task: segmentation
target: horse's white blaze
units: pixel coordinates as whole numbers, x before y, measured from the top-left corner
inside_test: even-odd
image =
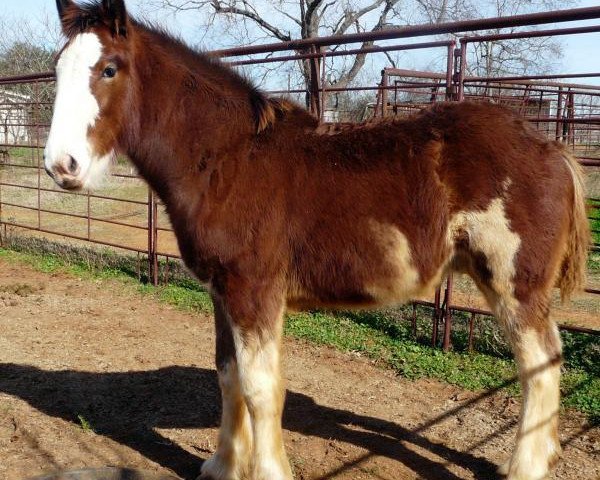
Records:
[[[51,128],[45,151],[45,166],[49,170],[67,161],[69,155],[78,162],[80,169],[77,178],[85,187],[106,168],[111,155],[101,157],[96,154],[88,138],[88,130],[95,125],[100,110],[98,102],[90,88],[92,69],[102,56],[102,45],[97,35],[92,33],[81,33],[74,38],[61,54],[56,66],[57,84],[57,91]]]

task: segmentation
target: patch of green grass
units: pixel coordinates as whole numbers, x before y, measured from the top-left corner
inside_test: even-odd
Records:
[[[503,388],[511,395],[520,395],[520,387],[515,380],[516,367],[505,351],[505,345],[492,346],[496,333],[479,345],[486,353],[467,353],[463,351],[444,352],[428,345],[431,325],[431,316],[418,313],[417,318],[417,340],[413,337],[411,324],[406,320],[412,313],[411,306],[399,309],[368,312],[311,312],[291,314],[286,317],[285,328],[286,335],[349,352],[355,352],[365,356],[409,379],[434,378],[471,390]],[[213,311],[209,294],[193,280],[183,275],[175,278],[174,283],[164,286],[140,285],[129,267],[122,269],[116,264],[109,268],[99,269],[88,261],[66,261],[58,255],[29,253],[0,249],[0,257],[9,261],[24,262],[43,272],[63,271],[84,278],[110,278],[136,285],[140,292],[183,310],[208,314]],[[565,360],[561,385],[563,406],[577,409],[588,414],[592,422],[600,423],[600,343],[597,337],[583,334],[563,333]],[[459,327],[453,337],[454,345],[464,349],[465,339]],[[481,329],[478,333],[485,337],[492,324],[481,321]],[[460,325],[461,317],[455,316],[455,326]]]
[[[80,426],[83,431],[87,433],[95,433],[95,431],[91,425],[89,421],[88,421],[80,414],[78,414],[77,417]]]
[[[588,257],[588,271],[591,273],[600,273],[600,252],[591,252]]]
[[[213,305],[209,293],[205,290],[201,288],[191,289],[176,285],[169,285],[156,287],[147,284],[139,286],[139,291],[144,294],[153,296],[159,300],[176,307],[182,310],[205,314],[213,314]]]
[[[588,217],[590,222],[590,227],[592,234],[592,242],[596,245],[600,245],[600,200],[591,200],[590,198],[589,203]]]
[[[8,147],[8,152],[9,158],[11,163],[34,165],[37,164],[38,158],[42,160],[43,153],[43,149],[39,148],[31,147],[33,148],[25,147]]]
[[[289,315],[285,325],[285,334],[316,343],[331,346],[346,352],[358,352],[384,365],[392,368],[399,374],[411,380],[424,377],[441,379],[453,384],[472,390],[496,388],[506,384],[515,377],[516,371],[512,361],[493,357],[488,355],[452,352],[444,353],[439,349],[430,347],[405,338],[389,336],[384,332],[365,323],[356,322],[354,315],[313,312]]]

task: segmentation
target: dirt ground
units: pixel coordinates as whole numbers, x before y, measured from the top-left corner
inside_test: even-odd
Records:
[[[183,313],[136,293],[135,287],[108,280],[84,280],[64,274],[45,275],[23,265],[0,262],[0,479],[19,480],[64,468],[125,466],[194,479],[203,461],[214,451],[219,419],[219,394],[213,363],[213,326],[210,318]],[[375,366],[363,358],[287,339],[285,361],[288,392],[284,418],[285,442],[297,479],[392,480],[417,479],[446,480],[496,478],[495,465],[506,458],[513,442],[518,403],[501,393],[469,392],[431,380],[411,382]],[[572,411],[562,414],[561,435],[565,455],[552,478],[571,480],[600,478],[600,431],[587,426],[584,417]]]

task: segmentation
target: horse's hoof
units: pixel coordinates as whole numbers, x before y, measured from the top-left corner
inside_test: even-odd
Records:
[[[508,475],[510,467],[510,457],[509,459],[500,465],[498,466],[497,471],[498,474],[505,477]]]
[[[201,473],[197,480],[240,480],[245,477],[244,473],[242,469],[233,465],[228,464],[223,461],[221,455],[215,454],[203,462],[201,469]]]

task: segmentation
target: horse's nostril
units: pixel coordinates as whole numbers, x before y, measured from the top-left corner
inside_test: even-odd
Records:
[[[78,173],[78,162],[71,156],[69,156],[68,169],[70,174],[75,175]]]

